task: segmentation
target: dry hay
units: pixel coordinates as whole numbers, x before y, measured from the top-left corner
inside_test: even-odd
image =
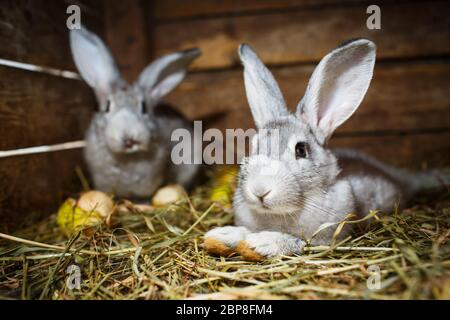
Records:
[[[450,299],[450,192],[428,201],[417,199],[414,207],[375,220],[366,232],[330,247],[311,247],[301,256],[279,258],[258,263],[244,261],[238,256],[223,258],[213,257],[202,249],[203,234],[212,228],[233,223],[231,210],[210,201],[208,186],[195,190],[191,198],[165,208],[155,209],[149,206],[138,206],[128,202],[121,202],[111,227],[101,226],[96,230],[79,234],[68,240],[62,234],[57,224],[55,215],[44,221],[18,233],[14,237],[3,235],[0,241],[0,298],[18,299],[265,299]],[[67,270],[70,265],[77,265],[81,272],[81,288],[72,290],[66,286]],[[380,278],[380,288],[369,290],[367,283],[372,282]],[[380,270],[379,276],[372,272]]]

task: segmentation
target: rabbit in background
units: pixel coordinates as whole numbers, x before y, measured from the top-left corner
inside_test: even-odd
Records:
[[[250,156],[242,161],[234,202],[235,226],[218,227],[206,233],[204,245],[212,254],[225,255],[237,252],[250,261],[283,255],[300,254],[307,243],[314,245],[330,245],[337,226],[351,213],[367,214],[371,209],[387,213],[393,211],[396,205],[402,205],[420,190],[439,186],[439,180],[431,173],[413,174],[389,166],[369,156],[350,150],[342,150],[334,152],[327,148],[327,143],[333,132],[353,114],[363,100],[372,78],[376,55],[375,45],[371,41],[360,39],[343,44],[324,57],[313,72],[303,99],[299,103],[295,114],[289,113],[281,92],[273,76],[248,45],[240,45],[239,54],[244,67],[244,80],[247,97],[258,132],[252,139]],[[339,234],[338,239],[346,237],[352,230],[349,223]],[[274,143],[268,143],[274,135],[278,135]],[[329,228],[319,228],[327,224]]]
[[[86,135],[85,157],[96,188],[103,191],[112,193],[120,197],[145,198],[149,196],[164,183],[177,183],[187,187],[193,182],[200,165],[190,164],[173,165],[170,157],[172,148],[171,136],[173,129],[184,128],[193,133],[193,125],[169,106],[160,103],[161,98],[177,87],[186,75],[189,64],[200,55],[200,51],[196,49],[169,54],[159,58],[144,69],[135,84],[129,85],[122,78],[110,51],[98,36],[83,28],[70,31],[70,42],[74,61],[83,79],[95,92],[100,110],[94,116]]]

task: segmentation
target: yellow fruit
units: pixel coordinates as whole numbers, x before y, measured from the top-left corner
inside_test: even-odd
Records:
[[[76,206],[76,200],[69,197],[61,206],[58,211],[57,222],[64,234],[68,236],[78,231],[101,224],[103,220],[100,214],[93,212],[90,214],[80,208]]]
[[[212,189],[210,197],[210,200],[214,202],[218,202],[224,204],[226,204],[230,203],[231,198],[230,197],[230,190],[229,186],[225,185],[220,185],[222,186],[217,186]]]
[[[158,190],[154,196],[152,200],[152,204],[155,206],[165,206],[176,202],[180,200],[184,197],[185,193],[185,192],[184,188],[179,185],[169,185]]]
[[[218,173],[216,177],[216,182],[211,191],[210,196],[210,201],[217,202],[225,206],[230,207],[232,202],[232,198],[236,187],[236,179],[238,171],[238,167],[232,166],[230,167],[223,167],[219,168]]]
[[[58,224],[63,232],[68,236],[69,236],[81,230],[87,229],[102,224],[114,210],[114,204],[111,198],[107,195],[101,192],[95,191],[91,191],[82,195],[78,201],[72,198],[67,199],[61,206],[58,211],[57,220]]]

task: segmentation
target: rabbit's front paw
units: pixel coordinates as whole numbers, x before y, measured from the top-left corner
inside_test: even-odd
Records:
[[[246,236],[250,233],[249,230],[244,227],[229,226],[225,227],[221,227],[211,230],[205,234],[204,246],[208,252],[218,255],[223,256],[228,256],[235,252],[235,248],[237,247],[238,243],[245,239]]]
[[[245,239],[238,244],[237,250],[246,260],[253,261],[261,261],[267,258],[271,258],[283,255],[289,255],[301,252],[305,244],[305,242],[290,235],[278,232],[264,231],[265,232],[251,233]]]

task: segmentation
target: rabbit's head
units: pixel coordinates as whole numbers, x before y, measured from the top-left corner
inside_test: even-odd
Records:
[[[349,42],[337,48],[324,57],[311,76],[305,95],[298,105],[295,114],[291,114],[288,110],[281,92],[274,78],[249,45],[240,45],[239,54],[244,67],[244,79],[247,97],[258,132],[252,139],[250,156],[242,162],[240,181],[241,194],[248,205],[259,213],[289,214],[307,206],[317,205],[307,201],[309,196],[322,194],[334,183],[339,172],[336,158],[326,146],[328,140],[337,127],[343,123],[353,114],[360,104],[369,86],[372,77],[375,61],[375,45],[367,40],[362,39]]]
[[[189,65],[201,52],[196,49],[169,54],[158,59],[145,68],[136,82],[132,85],[127,84],[122,78],[114,60],[109,50],[99,37],[83,28],[78,30],[72,30],[70,34],[71,47],[76,66],[85,82],[94,89],[99,103],[99,111],[96,115],[97,133],[113,153],[126,154],[147,151],[159,140],[157,124],[153,116],[153,109],[162,98],[172,90],[184,79]]]

